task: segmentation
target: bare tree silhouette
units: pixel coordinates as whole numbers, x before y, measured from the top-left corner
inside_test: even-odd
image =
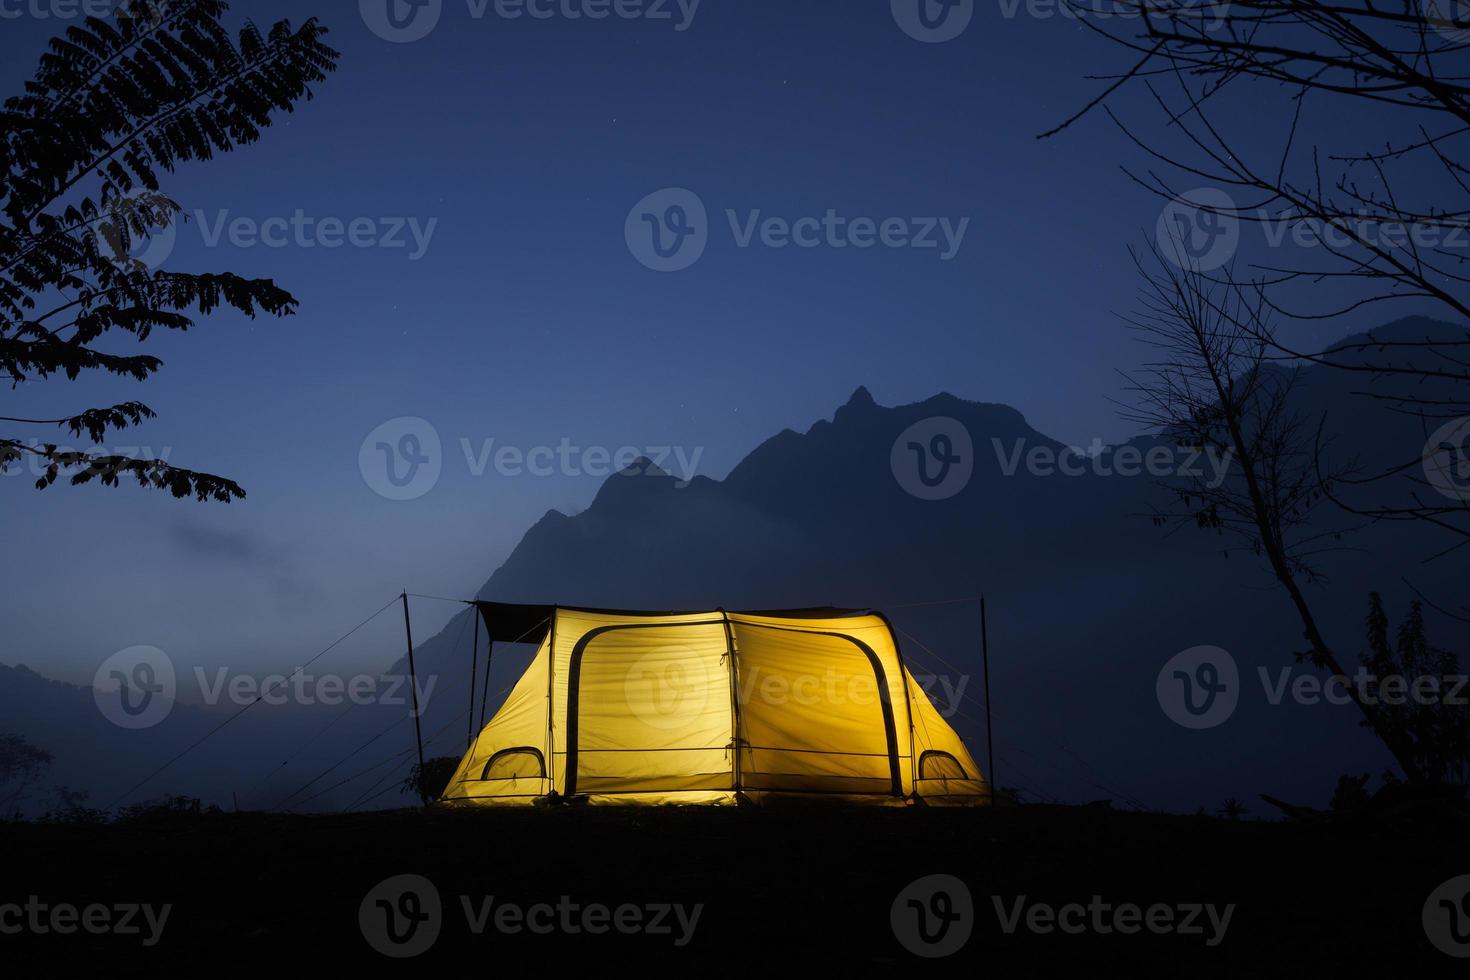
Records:
[[[1322,500],[1315,426],[1293,406],[1292,394],[1300,369],[1274,363],[1267,340],[1269,311],[1257,295],[1234,283],[1217,281],[1195,269],[1177,266],[1154,250],[1146,258],[1134,253],[1142,280],[1138,312],[1124,318],[1160,356],[1129,381],[1139,406],[1124,413],[1130,420],[1156,430],[1180,445],[1200,448],[1232,461],[1229,477],[1215,485],[1203,475],[1167,485],[1177,506],[1154,515],[1156,525],[1187,524],[1233,538],[1244,550],[1265,561],[1298,616],[1306,646],[1296,657],[1332,674],[1349,691],[1365,722],[1390,750],[1410,783],[1424,780],[1418,759],[1401,730],[1388,723],[1377,706],[1354,688],[1321,627],[1303,585],[1319,578],[1313,560],[1341,531],[1311,522],[1313,511]]]
[[[1404,0],[1387,6],[1319,0],[1109,0],[1108,17],[1098,17],[1089,0],[1069,0],[1079,22],[1129,53],[1129,65],[1110,76],[1103,92],[1043,136],[1053,136],[1089,112],[1102,111],[1155,162],[1146,172],[1126,169],[1130,179],[1164,198],[1188,201],[1201,220],[1282,225],[1300,233],[1322,262],[1257,263],[1240,279],[1231,268],[1211,277],[1255,292],[1262,308],[1287,319],[1322,320],[1368,306],[1406,299],[1431,300],[1460,324],[1470,318],[1470,196],[1466,149],[1470,134],[1470,20],[1456,0]],[[1470,495],[1423,492],[1437,474],[1470,488],[1470,331],[1462,329],[1412,338],[1373,336],[1317,350],[1290,342],[1261,324],[1249,323],[1274,359],[1327,366],[1362,377],[1364,395],[1421,420],[1423,449],[1375,472],[1345,472],[1323,487],[1340,507],[1367,518],[1431,523],[1461,545],[1470,544]],[[1229,125],[1215,108],[1222,99],[1242,96],[1281,112],[1286,125],[1272,153],[1250,152],[1263,126],[1261,115]],[[1305,139],[1321,119],[1350,113],[1360,121],[1358,146],[1330,153]],[[1163,125],[1147,133],[1115,112],[1115,94],[1132,85],[1145,87]],[[1189,199],[1189,186],[1204,183],[1224,191],[1230,203]],[[1338,492],[1348,486],[1372,488],[1372,503]],[[1321,283],[1334,283],[1339,301],[1323,301]],[[1446,436],[1444,419],[1463,421]]]

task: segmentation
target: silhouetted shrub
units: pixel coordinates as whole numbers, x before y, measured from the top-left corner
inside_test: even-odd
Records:
[[[460,762],[460,757],[446,757],[426,759],[422,768],[416,763],[403,783],[405,790],[431,802],[439,799],[447,788],[450,781]]]
[[[199,817],[218,814],[222,812],[219,807],[212,805],[205,807],[198,798],[180,795],[168,796],[123,807],[118,813],[118,821],[137,822]]]
[[[51,790],[52,805],[40,818],[40,823],[99,824],[108,822],[109,815],[106,810],[85,806],[88,795],[86,791],[73,790],[65,786],[56,786]]]
[[[1470,776],[1470,707],[1451,695],[1457,692],[1460,664],[1456,654],[1433,645],[1428,639],[1421,604],[1413,601],[1407,616],[1400,624],[1393,644],[1389,639],[1389,623],[1379,593],[1371,593],[1366,625],[1368,648],[1360,659],[1378,686],[1376,712],[1383,727],[1409,747],[1413,761],[1427,784],[1464,786]],[[1385,678],[1394,678],[1408,689],[1389,698]],[[1426,693],[1418,686],[1432,681],[1434,689]]]
[[[1334,794],[1330,802],[1330,807],[1333,811],[1346,812],[1361,810],[1370,803],[1371,797],[1365,788],[1370,775],[1365,773],[1360,776],[1344,775],[1339,778]]]

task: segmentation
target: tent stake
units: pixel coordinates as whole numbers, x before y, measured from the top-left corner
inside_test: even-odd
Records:
[[[980,608],[983,670],[984,676],[987,739],[987,762],[989,769],[988,777],[990,782],[993,805],[996,782],[993,746],[993,737],[991,715],[991,687],[988,651],[988,634],[986,614],[986,601],[983,593],[980,598]]]
[[[417,692],[416,673],[407,593],[405,589],[402,597],[408,658],[411,678],[410,682],[418,759],[418,787],[422,805],[427,806],[428,798],[424,783],[426,776],[424,762],[423,746]]]

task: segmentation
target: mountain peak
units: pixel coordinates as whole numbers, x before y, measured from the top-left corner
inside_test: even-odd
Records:
[[[645,456],[640,456],[628,466],[614,475],[619,476],[640,476],[667,477],[671,475],[655,464],[653,460]]]
[[[592,506],[598,508],[636,506],[652,488],[661,492],[673,487],[675,480],[671,475],[646,456],[641,456],[628,466],[613,473],[605,479],[594,498]]]
[[[856,413],[860,413],[877,408],[875,400],[865,385],[860,385],[853,393],[845,404],[838,409],[834,416],[834,421],[839,421],[845,417]]]

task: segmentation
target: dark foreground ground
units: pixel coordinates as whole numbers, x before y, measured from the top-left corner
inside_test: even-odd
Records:
[[[1053,806],[986,811],[817,809],[792,811],[731,809],[406,812],[306,817],[230,814],[171,817],[104,826],[16,825],[0,826],[0,928],[29,917],[20,932],[0,935],[0,960],[7,976],[304,975],[328,966],[337,978],[458,968],[483,977],[516,963],[564,974],[587,967],[630,973],[857,976],[884,968],[1015,968],[1030,976],[1302,977],[1464,975],[1470,962],[1436,950],[1420,917],[1428,897],[1445,880],[1470,872],[1466,822],[1451,815],[1324,824],[1237,822]],[[136,903],[172,906],[154,945],[143,913],[133,916],[138,934],[54,930],[68,925],[66,908],[116,923]],[[1046,911],[1026,911],[1011,933],[1003,925],[1024,895],[1024,908],[1096,905],[1065,914],[1072,932],[1030,930],[1027,916],[1046,929]],[[1181,933],[1193,905],[1235,906],[1222,935],[1203,909]],[[494,899],[484,932],[471,927],[487,899]],[[45,905],[42,912],[4,910],[5,903]],[[421,882],[379,884],[398,874],[423,876]],[[414,958],[393,959],[378,951],[409,952],[427,946]],[[1138,924],[1118,908],[1139,905]]]

